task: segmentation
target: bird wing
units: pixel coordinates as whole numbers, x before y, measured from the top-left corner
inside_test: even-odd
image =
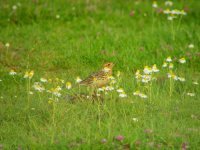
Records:
[[[89,85],[93,84],[95,80],[104,80],[106,76],[105,72],[104,71],[101,71],[94,73],[89,76],[85,79],[80,82],[80,84],[85,85]]]

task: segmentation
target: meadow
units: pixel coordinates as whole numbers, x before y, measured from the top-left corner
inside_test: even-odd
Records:
[[[0,5],[0,149],[16,149],[20,150],[31,149],[119,149],[127,150],[132,149],[179,149],[184,150],[188,149],[195,150],[200,148],[200,96],[199,92],[200,76],[200,2],[196,0],[177,0],[171,1],[161,0],[157,1],[143,0],[40,0],[1,0]],[[92,97],[90,89],[77,83],[93,72],[98,71],[105,62],[114,62],[113,74],[109,85],[98,89],[96,97]]]

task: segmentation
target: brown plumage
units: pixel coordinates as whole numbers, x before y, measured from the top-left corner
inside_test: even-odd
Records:
[[[92,87],[98,87],[96,88],[102,87],[109,83],[110,76],[112,76],[112,69],[114,65],[113,63],[106,63],[105,65],[104,63],[102,70],[100,70],[100,71],[93,74],[92,74],[82,81],[81,80],[80,85],[84,85]]]

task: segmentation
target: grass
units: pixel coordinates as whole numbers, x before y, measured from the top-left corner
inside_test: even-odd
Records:
[[[152,7],[152,2],[148,1],[124,1],[120,0],[114,1],[82,1],[61,0],[49,1],[20,1],[10,0],[0,2],[0,80],[0,97],[0,146],[4,149],[67,149],[123,149],[127,148],[136,149],[153,149],[161,147],[161,149],[183,149],[189,145],[189,149],[198,149],[200,142],[199,138],[200,134],[200,113],[199,108],[200,104],[199,85],[192,84],[193,81],[199,81],[200,70],[199,51],[200,34],[199,19],[199,11],[200,3],[194,0],[174,2],[173,8],[188,10],[187,15],[172,21],[166,20],[166,15],[157,13]],[[120,99],[114,91],[105,96],[103,104],[97,101],[93,103],[85,99],[73,103],[68,101],[65,95],[79,94],[79,87],[73,83],[78,75],[83,78],[100,68],[106,62],[114,62],[114,77],[119,69],[122,73],[120,85],[129,97]],[[137,69],[142,69],[147,65],[151,66],[156,63],[160,71],[157,77],[157,81],[153,82],[151,88],[151,100],[139,98],[132,93],[139,89],[134,75]],[[32,88],[33,83],[38,81],[41,77],[53,79],[57,78],[72,82],[71,92],[65,88],[58,102],[54,102],[56,96],[49,102],[51,95],[45,92],[39,93]],[[180,76],[186,78],[185,82],[174,81],[170,85],[166,70],[162,69],[163,61],[169,56],[178,59],[182,57],[186,58],[186,64],[180,64],[174,61],[174,71]],[[29,84],[27,79],[22,78],[26,70],[34,70],[34,75]],[[139,88],[149,96],[148,92],[149,88],[143,86]],[[124,141],[118,141],[114,138],[119,135],[123,135]],[[17,72],[16,76],[9,75],[11,68]],[[159,7],[164,7],[164,1],[158,1]],[[196,93],[194,97],[187,96],[188,92]],[[193,49],[187,48],[190,43],[195,44]],[[54,87],[58,83],[54,83],[45,87]],[[30,90],[34,92],[33,96],[26,93]],[[106,139],[108,143],[102,144],[101,139]],[[81,92],[87,92],[85,87],[81,87]],[[130,11],[135,11],[134,16],[130,15]],[[10,47],[5,47],[5,43],[9,43]],[[171,98],[169,92],[171,86]],[[17,9],[13,10],[15,4]],[[138,122],[132,119],[137,118]],[[55,17],[59,15],[59,20]]]

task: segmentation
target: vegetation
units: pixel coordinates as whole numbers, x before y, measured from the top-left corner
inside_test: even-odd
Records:
[[[0,149],[135,149],[198,149],[200,145],[200,110],[199,78],[200,73],[199,48],[200,39],[199,14],[200,3],[196,0],[167,1],[161,0],[157,2],[139,0],[135,1],[113,0],[56,0],[52,1],[42,0],[19,1],[10,0],[8,1],[0,1],[0,103]],[[78,82],[99,69],[107,62],[115,63],[110,85],[98,89],[97,97],[91,97],[91,91],[87,87],[79,86]]]

